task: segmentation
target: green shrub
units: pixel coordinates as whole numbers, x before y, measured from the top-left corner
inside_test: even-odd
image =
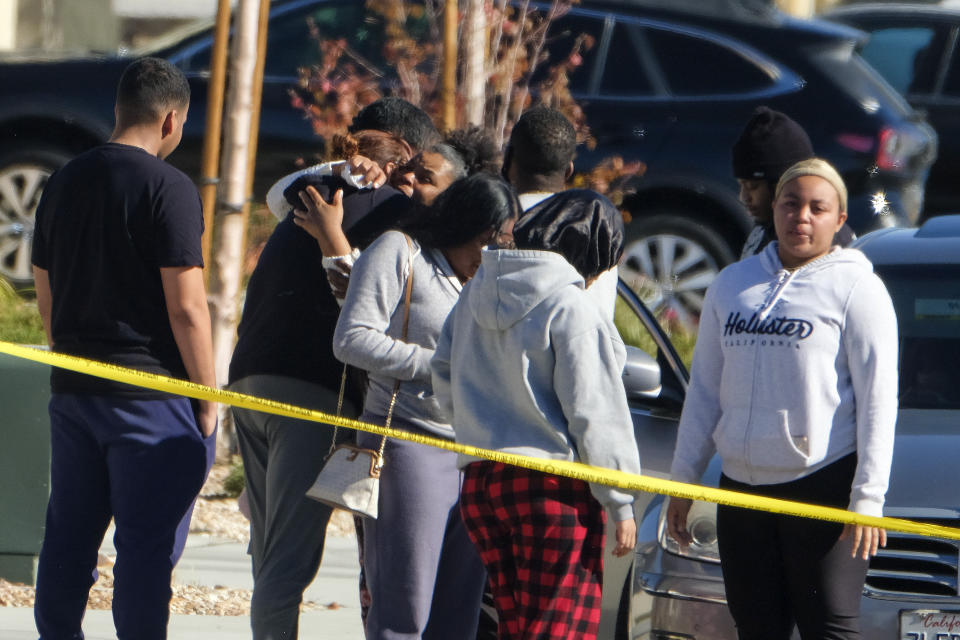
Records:
[[[223,483],[224,492],[229,496],[235,498],[241,494],[245,487],[245,482],[244,471],[242,462],[238,461],[232,465],[228,474]]]
[[[26,299],[17,293],[10,284],[0,278],[0,340],[24,344],[46,344],[46,338],[35,300]]]

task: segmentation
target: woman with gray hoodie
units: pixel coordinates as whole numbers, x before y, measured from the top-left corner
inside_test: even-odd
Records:
[[[846,220],[846,187],[834,168],[822,159],[809,159],[791,166],[778,181],[774,199],[774,221],[777,238],[759,254],[727,267],[706,291],[689,389],[682,414],[672,468],[672,479],[697,483],[715,451],[722,461],[721,488],[841,508],[865,515],[881,516],[891,464],[897,408],[897,329],[895,311],[885,287],[861,252],[832,246],[833,236]],[[717,510],[718,544],[728,603],[741,640],[788,640],[796,623],[803,640],[859,638],[859,606],[869,558],[885,540],[885,531],[871,527],[851,526],[721,506]],[[691,501],[671,498],[667,512],[668,533],[684,547],[693,541],[685,525]]]
[[[430,364],[443,323],[459,297],[462,286],[478,270],[481,249],[509,231],[521,208],[510,187],[500,177],[480,173],[455,181],[425,212],[398,231],[387,231],[363,252],[354,266],[334,337],[334,353],[339,360],[368,372],[369,383],[360,420],[383,425],[392,406],[392,427],[453,440],[453,430],[431,391]],[[454,453],[404,441],[386,440],[377,519],[364,519],[364,569],[372,600],[366,622],[367,640],[475,638],[484,581],[483,566],[465,531],[459,509],[460,475]],[[360,432],[357,446],[377,450],[381,438]],[[404,338],[406,284],[412,279],[408,329]],[[395,404],[391,399],[398,380]]]
[[[622,252],[623,226],[619,211],[607,199],[591,191],[573,190],[561,193],[527,212],[514,229],[515,250],[484,251],[480,268],[446,322],[433,361],[433,389],[440,404],[451,418],[457,441],[484,448],[555,460],[573,460],[639,474],[640,464],[622,377],[626,350],[610,318],[584,289],[598,276],[616,265]],[[596,638],[600,615],[605,507],[616,520],[616,556],[627,555],[637,542],[631,495],[612,488],[493,462],[461,457],[459,463],[465,471],[460,503],[466,527],[486,566],[500,622],[500,638]]]

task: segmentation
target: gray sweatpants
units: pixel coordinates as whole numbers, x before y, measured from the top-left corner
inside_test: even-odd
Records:
[[[334,431],[331,426],[242,409],[232,408],[243,461],[251,514],[251,550],[254,586],[251,604],[251,624],[254,640],[295,640],[298,635],[299,608],[304,590],[313,581],[320,564],[331,508],[304,496],[320,471]],[[318,385],[291,378],[269,375],[257,375],[243,378],[229,385],[231,390],[333,413],[336,408],[337,394]],[[352,431],[340,430],[338,441],[352,437]],[[345,404],[344,415],[354,415],[352,406]]]
[[[456,466],[457,454],[408,442],[388,439],[384,454],[385,464],[381,477],[378,519],[364,519],[364,570],[372,598],[366,624],[366,640],[471,640],[475,638],[481,600],[486,575],[478,553],[468,536],[459,511],[460,473]],[[358,446],[376,449],[381,438],[365,433],[358,433]],[[360,419],[382,425],[384,418],[364,414]],[[418,430],[394,418],[393,426],[412,431]]]

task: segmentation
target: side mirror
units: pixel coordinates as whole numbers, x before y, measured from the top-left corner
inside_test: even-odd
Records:
[[[662,390],[660,366],[655,358],[638,348],[626,345],[627,359],[623,374],[623,380],[628,400],[655,400],[659,398]]]

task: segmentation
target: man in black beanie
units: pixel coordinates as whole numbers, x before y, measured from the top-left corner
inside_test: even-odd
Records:
[[[740,186],[739,198],[756,222],[742,249],[741,259],[757,254],[771,241],[776,239],[773,221],[773,203],[775,187],[781,176],[789,167],[802,160],[813,158],[815,154],[809,137],[802,127],[784,113],[761,106],[756,108],[732,150],[732,168]],[[834,238],[834,244],[848,245],[855,237],[851,229],[845,224]]]

